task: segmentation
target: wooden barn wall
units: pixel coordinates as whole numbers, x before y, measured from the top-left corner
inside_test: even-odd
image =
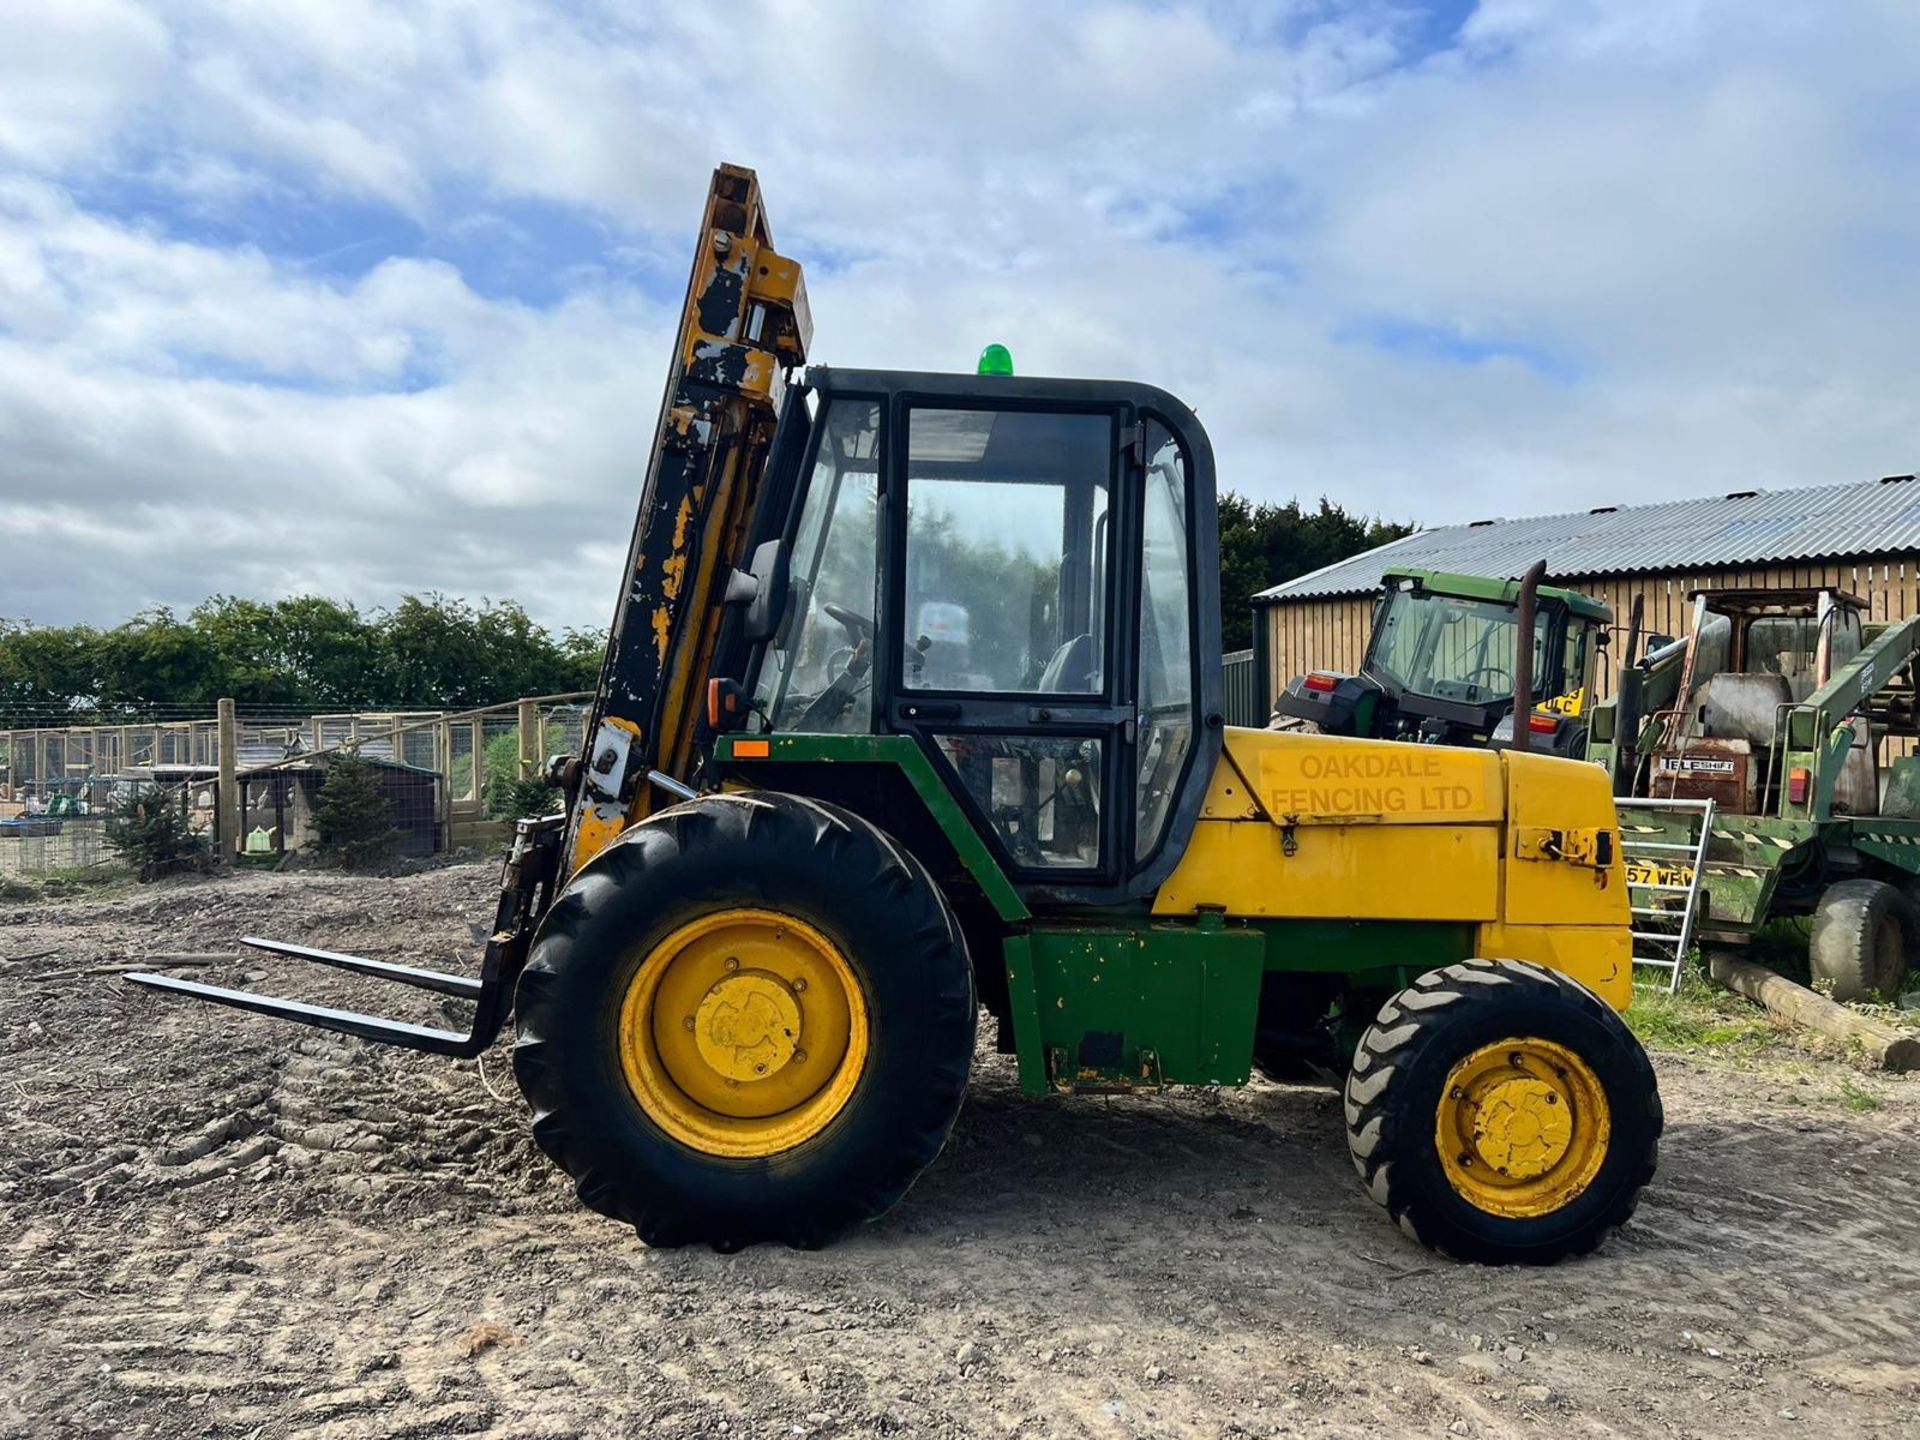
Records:
[[[1618,629],[1613,656],[1623,642],[1635,596],[1644,596],[1643,634],[1685,635],[1691,624],[1690,595],[1698,589],[1832,587],[1850,592],[1865,602],[1870,620],[1901,619],[1920,611],[1920,555],[1908,553],[1817,564],[1738,567],[1667,574],[1599,577],[1552,577],[1552,582],[1594,596],[1611,606]],[[1281,603],[1266,609],[1270,662],[1266,702],[1293,676],[1312,668],[1351,672],[1361,661],[1372,620],[1372,595]],[[1602,665],[1599,677],[1600,699],[1610,695],[1614,687],[1611,665]]]

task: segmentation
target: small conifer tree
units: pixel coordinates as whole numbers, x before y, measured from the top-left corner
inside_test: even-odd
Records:
[[[389,858],[400,831],[392,824],[392,804],[382,785],[376,767],[352,751],[344,751],[328,758],[326,774],[314,804],[314,825],[320,851],[344,868],[356,870]]]
[[[149,881],[169,873],[210,868],[212,852],[205,836],[192,830],[177,794],[158,784],[137,785],[112,803],[103,832],[109,848],[136,871],[140,880]]]

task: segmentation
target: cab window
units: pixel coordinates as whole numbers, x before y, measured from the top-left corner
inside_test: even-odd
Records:
[[[766,649],[755,698],[775,729],[819,733],[870,733],[873,719],[872,679],[876,583],[876,547],[880,405],[872,401],[839,399],[832,403],[820,425],[820,441],[793,542],[782,631]]]
[[[1109,415],[918,408],[909,413],[907,440],[905,595],[901,649],[903,685],[908,689],[958,692],[1098,694],[1105,684],[1107,629],[1103,591],[1113,442]]]

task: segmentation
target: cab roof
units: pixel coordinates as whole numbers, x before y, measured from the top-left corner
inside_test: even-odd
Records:
[[[1411,579],[1422,589],[1438,593],[1510,604],[1517,603],[1521,581],[1408,567],[1386,571],[1382,581],[1384,587],[1391,588],[1404,579]],[[1614,614],[1605,603],[1576,590],[1542,584],[1537,592],[1540,599],[1564,603],[1574,614],[1603,623],[1612,624]]]

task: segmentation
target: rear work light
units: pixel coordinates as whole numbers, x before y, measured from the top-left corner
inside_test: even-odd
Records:
[[[1306,675],[1304,684],[1307,689],[1318,692],[1330,692],[1336,689],[1338,681],[1336,676],[1322,673],[1314,672]]]
[[[1559,717],[1549,714],[1532,713],[1529,718],[1529,728],[1532,733],[1551,734],[1556,731],[1559,723]]]
[[[1788,788],[1788,800],[1797,804],[1806,802],[1811,771],[1802,767],[1794,767],[1789,771]]]

